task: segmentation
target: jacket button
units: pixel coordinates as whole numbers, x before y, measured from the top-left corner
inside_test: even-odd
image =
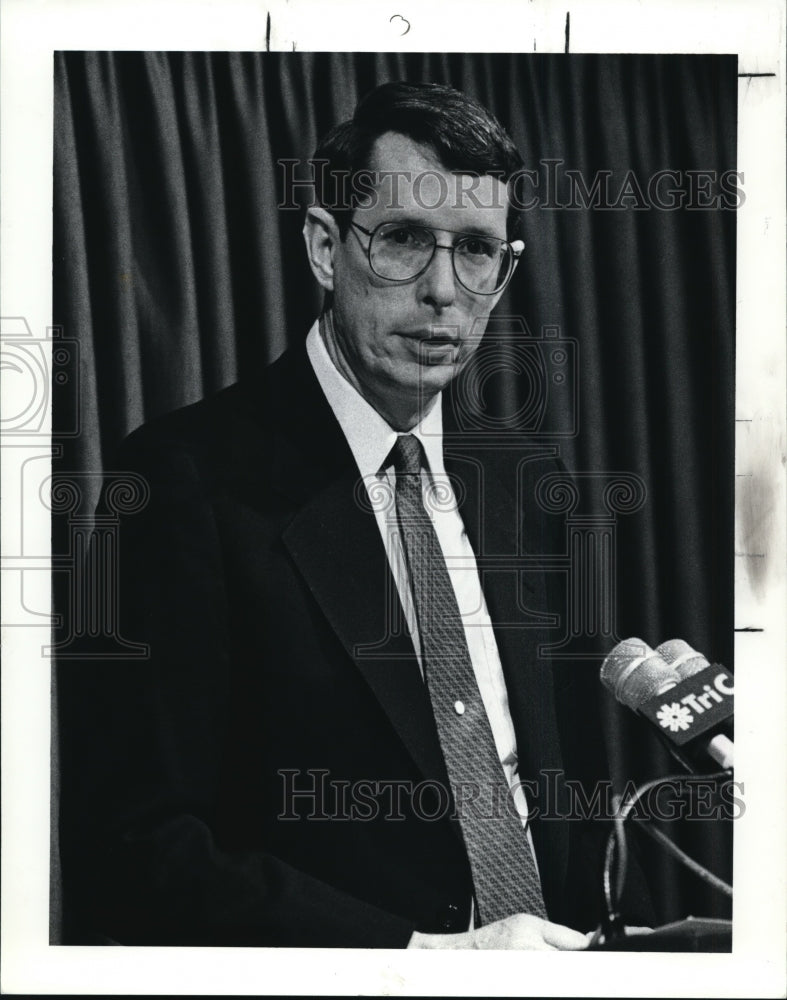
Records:
[[[448,931],[456,930],[457,925],[457,915],[459,912],[459,907],[455,904],[448,904],[447,908],[447,914],[442,923],[443,930]]]

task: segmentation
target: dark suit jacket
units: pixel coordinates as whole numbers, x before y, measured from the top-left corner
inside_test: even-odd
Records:
[[[144,474],[152,491],[146,509],[122,520],[119,537],[119,629],[124,638],[150,645],[149,659],[64,661],[59,668],[62,744],[61,842],[66,906],[72,921],[72,941],[111,940],[126,944],[404,946],[413,931],[466,930],[473,884],[458,824],[449,815],[429,821],[393,790],[422,785],[421,807],[436,812],[429,790],[447,779],[428,698],[406,630],[374,516],[361,502],[354,459],[301,348],[287,353],[253,385],[239,385],[143,427],[126,441],[113,467]],[[529,792],[532,805],[555,816],[533,820],[532,829],[550,918],[587,930],[598,918],[601,842],[598,825],[559,817],[565,773],[588,781],[603,774],[601,739],[592,707],[598,682],[588,669],[556,669],[536,653],[558,596],[548,597],[547,575],[532,568],[518,573],[510,568],[484,574],[483,583],[501,654],[523,779],[541,779],[541,789]],[[457,480],[462,515],[482,568],[486,557],[554,551],[561,543],[533,504],[520,514],[537,478],[554,467],[551,460],[527,462],[505,488],[492,467],[501,454],[458,449],[448,437],[445,467]],[[345,787],[362,800],[348,819]]]

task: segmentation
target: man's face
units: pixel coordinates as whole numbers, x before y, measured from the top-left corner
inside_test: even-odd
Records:
[[[333,334],[341,368],[364,396],[384,414],[391,412],[391,404],[411,405],[418,400],[420,409],[450,382],[477,348],[489,316],[501,293],[490,295],[472,294],[456,279],[449,252],[438,248],[425,272],[407,283],[398,284],[377,276],[370,267],[367,251],[370,237],[351,227],[344,241],[335,243],[333,259]],[[376,186],[376,197],[355,211],[352,220],[370,232],[382,222],[403,222],[427,226],[436,231],[438,245],[449,246],[458,238],[455,233],[473,233],[505,239],[508,199],[505,185],[491,175],[476,179],[446,171],[430,150],[397,133],[386,133],[375,142],[370,164],[371,171],[396,172],[397,184],[385,179]]]

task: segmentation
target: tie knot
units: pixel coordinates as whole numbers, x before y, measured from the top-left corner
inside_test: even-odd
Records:
[[[419,474],[423,465],[423,451],[421,443],[417,437],[411,434],[398,436],[390,454],[396,473],[414,475]]]

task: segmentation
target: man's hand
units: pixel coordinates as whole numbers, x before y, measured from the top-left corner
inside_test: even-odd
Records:
[[[587,948],[589,936],[562,925],[553,923],[532,915],[516,914],[474,930],[455,934],[425,934],[414,932],[408,944],[408,948],[433,949],[510,949],[533,950],[581,950]]]

